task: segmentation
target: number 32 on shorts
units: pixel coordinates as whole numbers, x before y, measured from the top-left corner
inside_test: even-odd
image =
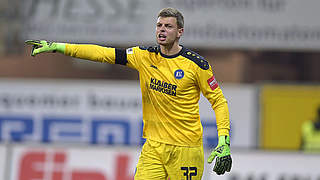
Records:
[[[194,176],[197,176],[197,168],[195,167],[181,167],[182,172],[183,170],[183,174],[186,178],[186,180],[192,180],[193,175]]]

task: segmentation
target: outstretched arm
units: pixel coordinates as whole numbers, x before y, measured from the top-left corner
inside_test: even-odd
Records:
[[[41,53],[46,53],[59,52],[66,55],[79,58],[88,60],[102,62],[106,62],[111,64],[115,64],[116,59],[116,55],[118,50],[114,48],[103,47],[101,46],[90,44],[74,44],[62,43],[50,42],[43,40],[26,40],[25,43],[33,46],[31,53],[31,56],[35,56]]]

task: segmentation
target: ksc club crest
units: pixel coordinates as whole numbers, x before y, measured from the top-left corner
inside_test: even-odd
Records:
[[[174,74],[175,78],[178,79],[182,79],[184,76],[184,71],[181,69],[179,69],[175,71]]]

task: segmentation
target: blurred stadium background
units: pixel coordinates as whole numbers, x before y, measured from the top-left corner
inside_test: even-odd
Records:
[[[134,170],[143,140],[141,138],[142,119],[138,73],[126,67],[83,61],[57,54],[43,54],[34,58],[29,56],[31,48],[22,43],[27,39],[44,39],[53,41],[75,43],[90,43],[115,47],[129,47],[139,45],[154,45],[154,34],[156,15],[161,8],[170,6],[180,9],[185,17],[185,34],[181,41],[183,45],[199,53],[209,61],[229,103],[232,130],[231,135],[231,149],[234,162],[232,172],[224,176],[216,176],[212,171],[212,166],[206,165],[203,180],[320,180],[320,149],[310,152],[301,151],[302,138],[301,127],[304,122],[315,119],[320,100],[320,26],[319,15],[320,0],[162,0],[158,1],[132,0],[0,0],[0,180],[126,180],[133,179]],[[204,142],[207,156],[217,142],[216,127],[214,113],[203,97],[200,101],[200,110],[204,131]]]

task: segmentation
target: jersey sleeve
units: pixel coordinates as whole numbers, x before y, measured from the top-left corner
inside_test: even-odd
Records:
[[[66,44],[66,46],[65,55],[66,55],[78,58],[83,59],[100,62],[104,63],[115,64],[116,62],[116,49],[114,48],[105,47],[97,45],[89,44]]]
[[[211,67],[208,63],[209,67],[210,68],[206,69],[198,68],[197,79],[199,87],[203,95],[207,98],[210,103],[211,104],[216,116],[216,120],[218,133],[219,136],[224,135],[229,135],[230,126],[229,113],[227,102],[213,74],[213,72]]]
[[[139,47],[134,47],[126,49],[115,48],[105,47],[97,45],[89,44],[66,44],[66,48],[65,55],[69,55],[70,56],[93,61],[112,64],[118,64],[127,66],[131,68],[139,70],[139,62],[140,58],[138,58],[141,54],[142,53]]]

